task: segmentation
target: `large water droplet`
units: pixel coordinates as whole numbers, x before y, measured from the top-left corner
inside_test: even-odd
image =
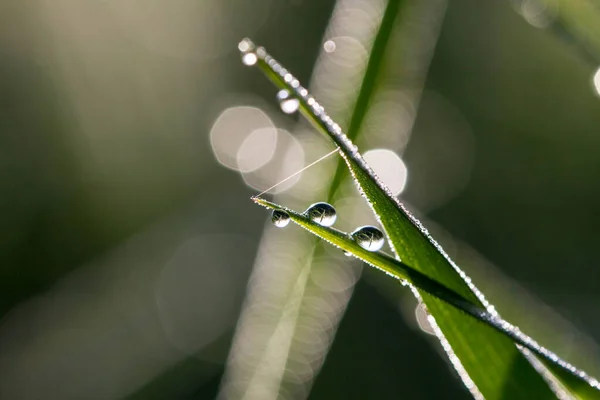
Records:
[[[287,114],[291,114],[295,112],[299,109],[300,103],[298,99],[292,96],[287,90],[283,89],[278,92],[276,97],[282,111]]]
[[[335,209],[332,205],[324,202],[318,202],[309,206],[305,213],[309,219],[323,226],[332,226],[335,222],[337,217]]]
[[[288,213],[284,211],[280,210],[274,210],[272,214],[272,222],[276,227],[281,228],[285,227],[289,224],[290,220],[290,217]]]
[[[358,245],[365,249],[369,251],[377,251],[381,249],[384,243],[384,236],[382,232],[377,227],[371,226],[364,226],[355,230],[351,235]]]

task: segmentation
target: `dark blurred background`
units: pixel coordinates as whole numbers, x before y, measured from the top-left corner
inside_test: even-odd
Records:
[[[334,108],[344,126],[344,107],[353,101],[385,1],[261,0],[97,1],[0,2],[0,399],[231,399],[469,398],[434,336],[424,333],[428,328],[408,291],[365,269],[336,255],[320,251],[330,261],[306,260],[316,243],[294,227],[273,234],[264,210],[250,203],[248,198],[332,149],[295,116],[286,116],[278,110],[274,87],[257,71],[243,66],[236,45],[246,35],[261,44]],[[597,375],[600,335],[597,246],[600,239],[600,102],[593,78],[597,66],[551,28],[558,13],[529,2],[437,1],[407,2],[386,53],[387,82],[379,83],[382,100],[374,104],[361,149],[384,148],[394,152],[373,153],[373,162],[396,172],[397,192],[424,220],[444,246],[505,315],[565,357]],[[305,176],[277,199],[299,209],[320,200],[329,178],[317,174]],[[337,205],[343,230],[370,218],[354,204],[361,198],[349,185]],[[358,84],[344,90],[334,81],[336,74]],[[292,266],[297,261],[328,266],[309,271]]]

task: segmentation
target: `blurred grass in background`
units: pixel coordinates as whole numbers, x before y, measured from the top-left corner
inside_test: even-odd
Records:
[[[242,37],[251,35],[306,82],[312,77],[316,94],[343,119],[352,91],[333,84],[352,83],[377,25],[377,6],[385,2],[347,2],[351,19],[339,23],[346,33],[329,38],[334,1],[119,1],[91,3],[62,0],[49,3],[30,1],[0,3],[0,221],[0,397],[11,399],[215,398],[236,360],[252,379],[259,363],[243,363],[247,355],[228,352],[246,293],[287,295],[285,282],[295,282],[293,270],[272,268],[263,286],[248,286],[266,215],[247,198],[328,151],[318,136],[278,110],[272,87],[258,73],[244,69],[235,46]],[[418,107],[395,91],[380,100],[369,125],[379,141],[362,145],[384,147],[401,154],[407,171],[402,199],[425,214],[436,237],[504,314],[535,336],[551,330],[560,346],[552,348],[598,376],[597,261],[600,148],[600,102],[591,83],[596,66],[569,42],[558,40],[551,24],[515,13],[515,3],[463,1],[425,2],[440,14],[441,30],[411,30],[432,33],[433,59],[418,68],[428,72]],[[318,349],[318,364],[292,362],[274,346],[269,355],[278,364],[281,386],[261,388],[289,399],[307,396],[313,378],[311,398],[396,398],[401,392],[408,398],[469,398],[433,338],[423,335],[414,318],[415,305],[407,295],[370,273],[352,289],[360,268],[343,263],[330,276],[312,315],[333,309],[332,325],[286,337],[318,337],[296,348]],[[308,206],[328,182],[309,170],[290,192],[291,206]],[[337,207],[342,228],[367,217],[354,209],[351,190]],[[399,23],[394,62],[410,66]],[[286,260],[288,248],[283,238],[267,260]],[[300,241],[312,241],[305,232],[277,232]],[[330,54],[329,78],[318,81],[318,66],[326,65]],[[364,9],[375,9],[370,26]],[[322,45],[331,38],[336,48],[330,51]],[[265,334],[249,344],[259,349]],[[350,36],[363,31],[365,43]],[[384,115],[394,115],[381,129]],[[350,25],[357,17],[367,25]],[[412,380],[397,379],[409,371]],[[329,349],[339,319],[340,327]]]

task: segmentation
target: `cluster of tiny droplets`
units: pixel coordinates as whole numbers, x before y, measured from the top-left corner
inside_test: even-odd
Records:
[[[455,270],[486,309],[489,314],[488,320],[510,336],[516,339],[525,346],[576,375],[593,387],[600,389],[600,382],[572,365],[561,359],[554,353],[538,344],[534,339],[521,332],[519,328],[502,319],[493,305],[489,303],[481,291],[472,283],[471,278],[454,263],[443,249],[433,238],[423,224],[406,209],[403,204],[398,201],[389,190],[377,177],[368,164],[364,161],[357,148],[342,130],[340,126],[329,117],[322,106],[309,94],[307,89],[300,85],[299,81],[261,47],[257,48],[248,38],[241,41],[249,51],[254,51],[259,60],[264,61],[274,73],[284,80],[293,90],[296,97],[309,107],[314,115],[318,117],[324,128],[329,132],[343,152],[351,153],[354,159],[358,160],[363,168],[373,177],[381,189],[388,194],[389,198],[393,199],[399,208],[426,237]],[[447,349],[445,347],[450,345],[432,317],[434,329],[438,337],[443,338],[442,345],[451,356],[451,360],[455,367],[462,366],[459,359],[455,355],[451,348]],[[361,188],[361,194],[366,197]],[[352,176],[356,177],[351,169]],[[394,276],[388,272],[384,271],[389,275]]]
[[[588,383],[592,387],[600,389],[600,382],[583,371],[578,369],[571,364],[563,360],[553,352],[542,346],[535,340],[521,331],[518,327],[501,318],[497,314],[487,313],[479,315],[479,318],[486,320],[491,325],[492,325],[509,336],[518,344],[540,356],[556,364],[572,373]]]
[[[417,288],[410,284],[410,288],[417,299],[421,303],[425,306],[425,311],[427,314],[427,318],[435,334],[449,358],[451,362],[464,384],[476,400],[484,400],[485,398],[468,373],[460,360],[456,355],[449,342],[438,325],[436,320],[429,312]]]
[[[517,327],[504,320],[496,318],[496,326],[527,348],[562,367],[585,381],[591,386],[600,390],[600,382],[583,371],[578,369],[574,366],[558,357],[555,353],[542,346],[532,338],[525,334]]]
[[[358,149],[347,136],[343,132],[341,128],[325,111],[324,107],[318,103],[300,83],[295,77],[276,60],[265,51],[264,47],[257,47],[248,39],[244,39],[240,45],[240,49],[245,49],[245,52],[255,52],[258,59],[263,61],[266,65],[286,83],[291,87],[294,95],[304,104],[308,107],[315,116],[317,116],[322,125],[336,140],[337,144],[345,150],[355,154]]]
[[[539,359],[534,356],[533,352],[526,348],[518,344],[517,347],[524,357],[528,360],[535,370],[539,373],[549,386],[554,393],[558,400],[571,400],[574,398],[569,394],[568,394],[563,385],[556,378],[544,365]]]

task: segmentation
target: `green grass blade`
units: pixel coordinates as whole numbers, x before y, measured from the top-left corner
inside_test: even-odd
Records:
[[[381,187],[379,182],[373,180],[371,173],[355,160],[345,157],[348,165],[357,182],[361,183],[361,189],[371,204],[377,215],[385,215],[385,218],[380,218],[381,223],[385,227],[391,242],[395,244],[394,248],[400,258],[413,265],[413,260],[420,262],[416,268],[428,276],[443,283],[467,298],[465,290],[471,293],[470,299],[476,304],[489,306],[482,294],[475,288],[468,285],[460,271],[414,217],[392,198],[394,205],[389,205],[385,200],[390,198]],[[600,398],[597,381],[559,358],[533,341],[534,347],[526,346],[535,352],[543,363],[572,394],[582,399],[596,399]],[[437,321],[439,326],[448,337],[441,325],[448,325],[447,330],[460,329],[460,324],[455,321]],[[528,338],[517,330],[518,340],[512,339],[520,343],[525,342],[532,343],[532,339]],[[388,218],[392,215],[393,209],[388,209],[395,206],[400,210],[395,219]],[[431,305],[426,301],[427,305],[431,313]],[[513,331],[513,326],[508,329]],[[390,237],[396,237],[395,241]],[[433,268],[436,264],[439,268]]]
[[[302,113],[338,146],[359,188],[371,206],[387,234],[391,247],[400,259],[409,264],[418,272],[445,287],[478,308],[487,307],[488,303],[445,254],[416,219],[389,193],[383,184],[379,182],[354,145],[342,132],[340,127],[328,117],[322,107],[318,104],[289,72],[261,48],[254,48],[250,41],[246,41],[252,51],[256,51],[258,67],[279,87],[287,89],[300,100]],[[439,336],[453,363],[463,380],[476,396],[483,396],[488,399],[501,398],[553,398],[553,393],[543,379],[514,344],[512,339],[487,324],[483,324],[426,292],[421,292],[421,296],[429,311],[436,320]],[[585,374],[562,362],[555,363],[553,354],[548,352],[548,356],[542,360],[573,395],[584,399],[600,398],[600,392],[589,386],[597,382],[589,379]],[[507,330],[521,336],[520,331],[513,331],[507,324]],[[488,308],[489,314],[495,315],[493,308]],[[546,351],[538,351],[543,357]]]
[[[401,281],[404,281],[444,301],[481,320],[493,319],[492,315],[482,308],[477,306],[464,297],[402,262],[383,252],[372,252],[364,249],[351,239],[349,234],[330,227],[326,227],[312,221],[303,214],[277,204],[258,197],[253,197],[253,201],[269,209],[285,211],[295,223],[322,239],[339,248],[350,253],[366,263]]]
[[[576,370],[547,349],[542,347],[533,340],[496,314],[476,305],[461,295],[455,292],[411,267],[382,252],[370,252],[361,247],[346,233],[333,228],[322,226],[312,221],[303,214],[261,198],[254,197],[255,202],[269,209],[285,211],[290,217],[292,221],[313,234],[344,251],[348,252],[369,265],[401,281],[405,281],[416,288],[457,309],[494,329],[514,342],[527,349],[537,356],[571,393],[582,399],[592,399],[599,398],[600,392],[589,384],[593,380],[581,371]]]

